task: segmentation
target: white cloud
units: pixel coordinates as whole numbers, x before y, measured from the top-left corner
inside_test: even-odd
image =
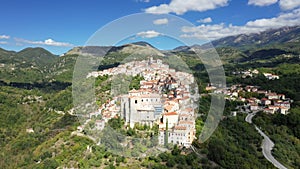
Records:
[[[0,35],[0,39],[9,39],[10,37],[11,36],[5,35]]]
[[[279,3],[279,4],[281,8],[281,9],[285,10],[289,10],[294,9],[300,6],[300,1],[298,0],[280,0]]]
[[[278,0],[249,0],[248,3],[248,5],[263,6],[268,6],[274,4],[278,2]]]
[[[148,30],[150,31],[145,31],[137,33],[137,36],[139,36],[143,38],[153,38],[161,35],[162,34],[153,30]]]
[[[197,20],[197,22],[202,23],[208,23],[212,22],[212,19],[209,17],[203,19]]]
[[[150,7],[145,10],[146,13],[158,14],[162,14],[175,13],[179,15],[183,14],[189,11],[196,11],[201,12],[218,8],[218,7],[222,7],[227,5],[229,0],[170,0],[172,1],[168,4],[162,4],[158,6],[154,6]]]
[[[153,24],[158,25],[168,24],[168,19],[166,18],[162,18],[164,19],[158,19],[153,21]]]
[[[143,2],[147,3],[151,1],[149,0],[136,0],[136,2]]]
[[[290,10],[294,9],[298,7],[300,7],[300,0],[248,0],[248,5],[263,6],[268,6],[276,3],[279,2],[279,5],[282,10]]]
[[[4,41],[0,41],[0,44],[8,44],[8,42]]]
[[[55,46],[62,47],[70,47],[75,45],[69,43],[63,42],[57,42],[51,39],[49,39],[42,41],[33,41],[22,39],[15,38],[16,41],[18,42],[30,44],[41,45]]]
[[[273,28],[277,28],[285,26],[292,26],[299,25],[300,21],[300,9],[296,9],[292,11],[287,13],[283,13],[276,17],[270,18],[265,18],[247,22],[246,24],[242,26],[226,25],[223,23],[219,24],[207,25],[203,24],[199,26],[195,27],[183,27],[181,32],[185,33],[180,37],[191,38],[196,38],[205,40],[207,39],[212,40],[228,36],[240,34],[246,34],[260,32],[269,29]]]

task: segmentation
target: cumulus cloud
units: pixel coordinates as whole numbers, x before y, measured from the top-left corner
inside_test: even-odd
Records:
[[[162,18],[164,19],[158,19],[153,21],[153,24],[158,25],[168,24],[168,19],[166,18]]]
[[[282,10],[290,10],[300,7],[300,1],[298,0],[248,0],[248,5],[261,6],[268,6],[276,3],[279,2],[279,5]]]
[[[294,9],[298,7],[300,7],[300,1],[298,0],[280,0],[279,3],[279,4],[281,8],[281,9],[286,10],[290,10]]]
[[[197,22],[202,23],[208,23],[212,22],[212,19],[209,17],[203,19],[197,20]]]
[[[0,39],[9,39],[10,37],[11,36],[5,35],[0,35]]]
[[[0,44],[8,44],[8,42],[4,41],[0,41]]]
[[[168,4],[162,4],[158,6],[154,6],[150,7],[145,10],[146,13],[158,14],[162,14],[175,13],[178,15],[181,15],[189,11],[196,11],[201,12],[218,8],[218,7],[222,7],[227,5],[229,0],[184,0],[170,0],[172,1]]]
[[[145,31],[137,33],[137,36],[144,38],[153,38],[161,35],[162,34],[153,30],[148,30],[150,31]]]
[[[278,2],[278,0],[249,0],[248,3],[248,5],[261,6],[268,6],[274,4]]]
[[[240,34],[246,34],[264,31],[265,30],[273,28],[277,28],[285,26],[292,26],[299,25],[300,21],[300,9],[296,9],[292,11],[287,13],[283,13],[276,17],[270,18],[265,18],[247,22],[245,25],[241,26],[236,26],[231,24],[227,25],[223,23],[219,24],[207,25],[203,24],[199,26],[193,27],[183,27],[182,29],[183,35],[182,33],[181,37],[188,38],[196,38],[206,40],[212,40],[228,36]]]
[[[69,43],[63,42],[58,42],[51,39],[49,39],[42,41],[33,41],[22,39],[15,38],[16,41],[18,42],[30,44],[41,45],[55,46],[60,47],[70,47],[75,45]]]

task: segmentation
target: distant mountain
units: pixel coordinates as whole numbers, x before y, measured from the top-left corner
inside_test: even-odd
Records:
[[[80,55],[88,54],[97,56],[104,56],[107,52],[113,48],[115,47],[111,46],[85,46],[83,47],[76,47],[67,52],[65,55],[77,54]]]
[[[241,34],[239,35],[226,37],[216,40],[212,41],[212,44],[216,47],[228,47],[226,46],[237,47],[254,46],[258,46],[258,47],[266,45],[274,44],[293,43],[299,43],[300,41],[300,26],[294,26],[292,27],[284,27],[277,29],[272,29],[258,33],[245,34]]]
[[[147,54],[151,55],[152,54],[159,55],[163,56],[163,54],[157,49],[150,44],[146,42],[140,41],[142,42],[136,42],[119,46],[92,46],[76,47],[67,52],[65,55],[75,54],[82,55],[83,55],[104,56],[108,54],[113,52],[126,53]]]
[[[12,64],[20,66],[27,66],[42,67],[49,64],[54,62],[58,58],[57,56],[42,48],[27,48],[22,50],[18,52],[12,51],[8,51],[0,48],[0,62],[3,64]]]
[[[133,43],[131,44],[126,44],[118,47],[114,52],[118,52],[126,54],[145,55],[153,55],[164,56],[164,54],[160,51],[151,45],[144,43]],[[112,52],[112,50],[109,51]]]
[[[58,57],[50,52],[42,48],[38,47],[36,48],[27,48],[16,53],[15,57],[17,58],[25,61],[36,65],[37,66],[44,66],[54,62]]]
[[[0,48],[0,81],[11,82],[21,82],[19,83],[27,82],[31,83],[36,82],[48,81],[52,81],[71,82],[74,66],[79,55],[91,55],[95,56],[104,57],[113,65],[120,62],[127,57],[131,56],[135,58],[138,56],[148,56],[152,55],[161,56],[165,55],[160,51],[148,43],[144,42],[136,42],[132,44],[127,44],[120,46],[92,46],[76,47],[72,49],[63,55],[59,57],[42,48],[27,48],[22,50],[18,52],[12,51],[8,51]],[[111,64],[106,62],[105,62],[105,64]]]
[[[179,46],[175,48],[171,51],[176,52],[186,52],[190,51],[191,47],[189,46]]]
[[[155,48],[155,47],[148,43],[144,41],[141,41],[132,43],[131,44],[142,46],[148,47]]]
[[[299,47],[300,43],[300,26],[295,26],[293,27],[285,27],[277,29],[268,30],[260,33],[244,34],[222,38],[203,45],[180,46],[172,50],[164,51],[159,50],[147,42],[136,42],[119,46],[92,46],[76,47],[67,52],[63,56],[59,57],[42,48],[27,48],[18,52],[5,50],[0,48],[0,80],[18,82],[31,82],[47,80],[71,81],[73,69],[78,55],[90,55],[104,57],[103,64],[104,68],[115,66],[131,56],[135,59],[141,56],[163,56],[176,55],[180,53],[180,55],[188,58],[193,56],[194,51],[206,51],[203,49],[212,48],[211,43],[215,46],[218,53],[224,64],[229,63],[233,63],[253,61],[267,61],[282,57],[294,57],[299,55],[300,51]]]
[[[0,80],[11,82],[11,81],[16,82],[30,82],[41,81],[44,77],[46,71],[47,73],[47,67],[58,60],[58,56],[57,56],[42,48],[27,48],[18,52],[3,50],[5,49],[0,49]]]
[[[231,63],[244,62],[258,60],[266,60],[275,58],[279,56],[287,56],[291,55],[295,56],[300,54],[300,48],[299,50],[300,40],[300,26],[295,26],[293,27],[284,27],[276,29],[272,29],[258,33],[246,34],[242,34],[234,36],[225,37],[202,45],[182,46],[177,47],[170,51],[173,53],[183,53],[190,54],[196,51],[204,51],[207,49],[214,47],[217,51],[220,57],[224,63]]]

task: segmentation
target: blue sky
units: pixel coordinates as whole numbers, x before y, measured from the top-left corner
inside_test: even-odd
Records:
[[[106,32],[107,37],[111,36],[115,36],[116,31],[126,29],[130,30],[138,27],[143,29],[137,29],[136,35],[128,34],[127,39],[119,39],[119,44],[141,40],[150,42],[155,46],[161,49],[169,49],[181,45],[180,39],[184,39],[189,45],[196,43],[200,44],[206,41],[237,34],[257,32],[272,28],[284,26],[292,26],[300,23],[300,0],[183,0],[86,0],[74,0],[70,1],[62,0],[45,0],[41,1],[31,0],[2,0],[0,14],[1,19],[0,26],[0,47],[5,49],[18,51],[27,47],[43,47],[55,54],[61,54],[76,46],[81,46],[88,44],[88,40],[98,30],[104,26],[109,27],[111,22],[128,15],[139,13],[144,13],[148,15],[154,15],[156,19],[152,21],[150,16],[148,19],[141,19],[133,25],[121,25],[110,32]],[[164,25],[169,25],[168,30],[172,24],[172,16],[166,16],[168,14],[179,17],[193,24],[181,25],[177,26],[178,37],[166,38],[168,34],[159,32]],[[102,38],[102,43],[92,45],[112,45],[117,43]],[[143,27],[145,22],[151,22],[153,25]]]

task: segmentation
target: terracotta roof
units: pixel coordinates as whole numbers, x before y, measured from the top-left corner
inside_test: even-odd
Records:
[[[269,109],[279,108],[279,106],[275,106],[271,105],[270,104]]]
[[[175,126],[174,129],[177,130],[186,130],[186,127],[184,126]]]
[[[191,108],[186,108],[185,110],[189,112],[191,112],[195,109]]]
[[[280,109],[289,109],[287,107],[283,106],[279,106]]]
[[[195,124],[191,121],[179,121],[179,124]]]
[[[180,100],[185,100],[190,98],[187,96],[184,97]]]
[[[167,116],[178,115],[178,113],[174,112],[168,112],[163,115]]]

